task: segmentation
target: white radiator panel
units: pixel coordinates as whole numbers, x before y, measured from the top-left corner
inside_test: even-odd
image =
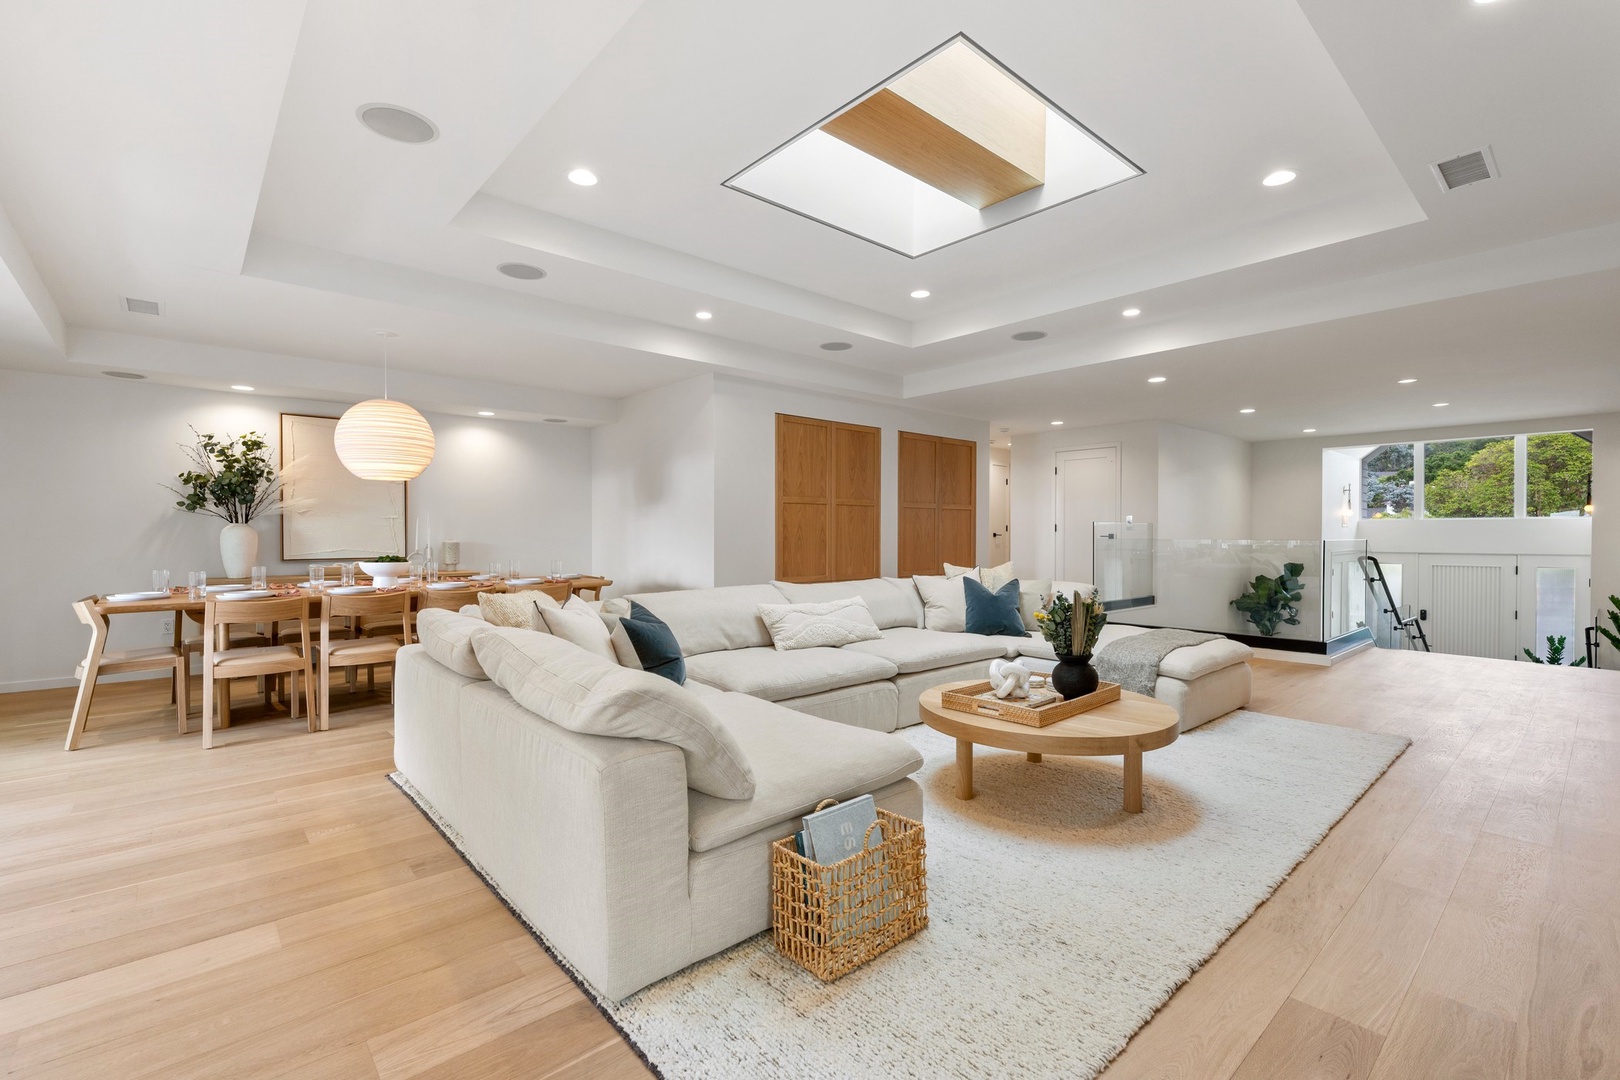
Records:
[[[1512,605],[1507,601],[1511,575],[1505,566],[1449,563],[1431,563],[1427,602],[1431,614],[1430,631],[1435,652],[1504,659],[1503,642],[1511,637]]]

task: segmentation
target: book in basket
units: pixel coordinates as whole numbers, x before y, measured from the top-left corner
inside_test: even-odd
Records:
[[[878,850],[883,842],[882,827],[878,822],[874,797],[868,794],[805,816],[803,820],[808,858],[822,865],[830,865],[859,854],[868,849]],[[830,929],[834,940],[875,929],[888,921],[893,915],[882,900],[890,887],[890,876],[885,869],[838,897],[839,910],[833,912]],[[869,827],[871,831],[870,843],[866,840]]]

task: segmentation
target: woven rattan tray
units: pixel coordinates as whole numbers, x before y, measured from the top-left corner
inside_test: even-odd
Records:
[[[962,686],[941,692],[941,703],[946,709],[982,716],[987,716],[1032,727],[1043,727],[1121,699],[1121,686],[1115,683],[1102,682],[1096,691],[1078,698],[1057,700],[1040,706],[1031,706],[1020,700],[994,698],[990,682],[986,681]]]

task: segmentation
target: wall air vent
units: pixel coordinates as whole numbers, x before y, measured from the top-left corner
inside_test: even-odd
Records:
[[[127,297],[123,297],[123,307],[126,312],[148,315],[162,315],[161,304],[156,301]]]
[[[1497,177],[1499,173],[1490,147],[1463,154],[1451,159],[1432,164],[1431,168],[1442,189],[1448,191]]]

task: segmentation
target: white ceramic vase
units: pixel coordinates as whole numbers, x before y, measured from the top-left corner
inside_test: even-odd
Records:
[[[257,559],[259,540],[258,534],[249,524],[229,523],[222,530],[220,536],[220,549],[226,577],[231,578],[248,578]]]

